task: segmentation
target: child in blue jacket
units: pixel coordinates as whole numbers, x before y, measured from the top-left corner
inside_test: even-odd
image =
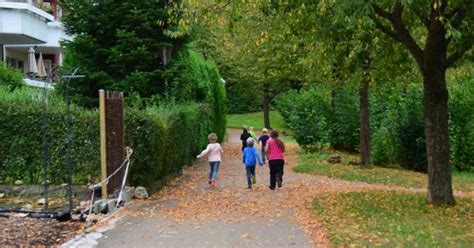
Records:
[[[249,138],[245,141],[247,142],[247,147],[244,149],[243,154],[243,162],[246,168],[246,171],[248,186],[249,189],[252,189],[252,184],[256,183],[255,169],[257,161],[261,167],[263,164],[259,156],[258,152],[256,148],[254,148],[254,142],[255,142],[253,138]]]

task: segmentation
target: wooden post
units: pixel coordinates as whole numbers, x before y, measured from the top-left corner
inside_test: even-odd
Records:
[[[106,145],[106,128],[105,107],[105,91],[103,90],[99,90],[100,112],[100,139],[101,143],[100,147],[101,151],[101,168],[102,180],[105,180],[107,176],[107,166]],[[102,199],[107,199],[108,197],[107,187],[107,183],[105,182],[103,183],[102,184]]]
[[[124,161],[124,133],[123,102],[123,95],[121,92],[113,91],[105,91],[105,102],[106,110],[105,108],[106,130],[105,128],[106,136],[106,152],[107,158],[106,160],[107,172],[108,177],[117,170]],[[122,169],[109,179],[107,187],[108,194],[116,194],[121,187],[122,179],[124,175],[124,170]]]

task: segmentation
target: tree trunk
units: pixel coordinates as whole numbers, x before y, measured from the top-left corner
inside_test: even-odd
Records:
[[[424,90],[423,99],[425,130],[425,139],[427,152],[428,172],[428,183],[427,202],[436,206],[446,204],[454,206],[455,202],[452,190],[452,183],[451,170],[449,158],[448,108],[448,92],[445,79],[447,44],[445,39],[442,24],[438,24],[438,26],[434,26],[427,39],[426,47],[424,53],[422,73],[423,77]]]
[[[371,164],[370,141],[370,133],[369,110],[369,104],[368,95],[370,78],[369,70],[367,66],[363,71],[363,77],[361,81],[361,84],[359,88],[359,96],[360,104],[359,102],[360,114],[360,151],[361,167],[367,167]]]
[[[423,14],[419,15],[423,23],[427,28],[427,34],[425,48],[421,49],[402,20],[402,14],[404,7],[401,1],[397,1],[392,12],[388,12],[379,6],[374,4],[372,5],[377,16],[382,18],[391,23],[393,30],[383,25],[377,18],[373,18],[378,29],[404,45],[413,56],[416,61],[423,76],[423,100],[425,131],[425,137],[428,167],[428,182],[427,203],[438,206],[443,204],[454,205],[455,202],[452,190],[452,181],[449,157],[448,108],[448,91],[446,85],[445,73],[447,68],[463,55],[471,47],[469,46],[452,53],[447,60],[448,46],[451,38],[447,39],[447,32],[445,24],[440,17],[446,14],[446,4],[439,8],[435,4],[431,4],[431,13],[429,17],[424,18]],[[457,21],[461,23],[465,16],[464,12],[456,17],[458,17]],[[458,22],[455,26],[461,25]],[[454,14],[457,10],[450,13]]]
[[[270,120],[270,97],[269,93],[268,86],[264,85],[263,94],[263,113],[264,123],[264,127],[268,129],[271,129]]]
[[[436,205],[448,204],[451,205],[455,204],[452,188],[452,181],[450,164],[449,159],[449,145],[448,122],[448,92],[445,81],[445,70],[429,75],[424,75],[424,95],[423,100],[425,128],[425,137],[427,151],[428,171],[428,187],[427,202]]]

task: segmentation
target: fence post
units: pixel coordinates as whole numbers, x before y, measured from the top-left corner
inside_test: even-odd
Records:
[[[124,116],[123,93],[115,91],[106,91],[105,98],[105,107],[106,138],[107,172],[108,177],[119,168],[123,162],[125,157],[124,154]],[[107,190],[109,194],[116,194],[120,190],[122,179],[124,175],[124,170],[122,169],[109,179]]]
[[[105,108],[105,91],[101,89],[99,91],[100,113],[100,142],[101,164],[101,170],[102,180],[105,180],[107,176],[107,166],[106,145],[106,129]],[[108,198],[107,187],[107,182],[103,182],[101,187],[102,191],[102,199],[106,199]]]
[[[124,101],[122,92],[99,90],[100,110],[101,158],[101,164],[102,180],[104,180],[117,170],[121,166],[124,159]],[[124,172],[122,169],[109,179],[107,183],[103,183],[102,188],[102,198],[106,199],[108,195],[116,193],[116,191],[120,189]]]

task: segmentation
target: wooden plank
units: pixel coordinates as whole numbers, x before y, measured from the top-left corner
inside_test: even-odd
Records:
[[[100,147],[101,151],[101,170],[102,180],[105,180],[107,176],[107,168],[106,135],[106,122],[105,107],[106,109],[105,102],[105,91],[103,90],[99,90],[100,112],[100,139],[101,143]],[[102,199],[107,199],[108,197],[107,186],[107,182],[102,183]]]

